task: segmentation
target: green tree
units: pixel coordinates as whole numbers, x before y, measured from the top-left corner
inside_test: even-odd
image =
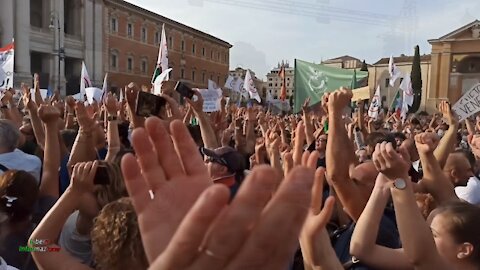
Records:
[[[412,65],[411,78],[412,85],[414,96],[414,100],[409,112],[414,113],[418,111],[420,107],[422,92],[422,78],[420,62],[421,62],[420,58],[419,45],[415,46],[415,52]]]

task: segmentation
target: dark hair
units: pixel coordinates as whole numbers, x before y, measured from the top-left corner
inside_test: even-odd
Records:
[[[124,122],[119,124],[118,125],[118,129],[120,141],[122,145],[126,148],[131,148],[131,146],[130,142],[128,138],[129,132],[129,124],[128,122]]]
[[[366,138],[366,144],[369,146],[374,148],[378,143],[386,142],[391,143],[394,148],[398,147],[397,146],[394,135],[390,133],[388,134],[387,134],[380,132],[373,132],[369,134],[368,134]]]
[[[61,131],[60,132],[61,136],[65,145],[67,148],[68,149],[72,149],[74,143],[78,133],[78,131],[74,129],[66,129]]]
[[[405,140],[406,140],[406,135],[404,133],[400,132],[395,132],[397,133],[393,133],[394,138],[398,138],[402,140],[402,141]]]
[[[10,222],[14,223],[23,221],[33,213],[36,200],[37,200],[39,190],[36,179],[31,174],[24,171],[9,170],[0,176],[0,212],[6,213],[10,218]]]
[[[464,202],[456,201],[458,202],[451,202],[438,208],[432,212],[433,217],[439,214],[443,214],[449,224],[447,224],[447,229],[457,244],[468,242],[474,246],[472,254],[468,260],[476,265],[480,265],[480,233],[477,231],[480,227],[480,207]]]

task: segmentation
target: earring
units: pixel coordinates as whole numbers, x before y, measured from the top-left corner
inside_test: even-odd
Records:
[[[458,259],[463,259],[468,255],[466,253],[462,252],[460,253],[458,253],[457,256]]]

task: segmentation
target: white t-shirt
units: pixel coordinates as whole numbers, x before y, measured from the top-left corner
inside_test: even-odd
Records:
[[[40,177],[42,165],[41,159],[36,156],[24,153],[24,152],[18,149],[16,149],[12,152],[0,154],[0,164],[1,164],[10,170],[23,170],[31,174],[36,178],[37,182],[40,182]],[[0,170],[0,175],[3,175],[4,171]]]
[[[4,258],[0,257],[0,270],[18,270],[18,269],[12,266],[7,265],[7,263],[2,259]]]
[[[476,205],[480,204],[480,181],[476,176],[472,176],[468,181],[466,186],[460,186],[455,188],[455,191],[458,197],[463,200]]]

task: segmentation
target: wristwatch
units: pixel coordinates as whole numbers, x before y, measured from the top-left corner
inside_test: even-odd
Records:
[[[401,178],[396,178],[398,179],[395,179],[393,183],[393,187],[397,188],[395,189],[403,190],[405,189],[407,185],[406,180],[405,180]]]

